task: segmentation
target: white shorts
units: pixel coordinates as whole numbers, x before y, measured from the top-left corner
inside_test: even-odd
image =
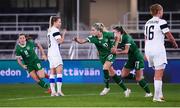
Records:
[[[147,59],[148,61],[149,67],[154,67],[152,68],[159,69],[161,65],[162,69],[164,67],[165,68],[164,64],[165,66],[167,64],[167,60],[166,53],[159,53],[157,54],[146,54]]]
[[[63,65],[62,57],[61,56],[57,57],[59,56],[53,57],[48,56],[48,57],[50,68],[55,68],[60,65]]]

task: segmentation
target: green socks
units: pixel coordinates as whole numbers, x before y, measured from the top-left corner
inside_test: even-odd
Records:
[[[105,87],[108,88],[109,88],[109,83],[110,77],[108,71],[109,70],[103,70],[104,74],[104,79]]]
[[[147,82],[143,79],[139,81],[139,85],[147,92],[145,93],[150,93],[150,90]]]
[[[39,85],[43,88],[47,88],[45,89],[49,88],[49,85],[46,83],[41,79],[40,80],[38,83],[38,85]]]
[[[120,77],[119,78],[116,74],[112,77],[115,82],[125,91],[127,90],[127,88],[124,84],[121,78]]]

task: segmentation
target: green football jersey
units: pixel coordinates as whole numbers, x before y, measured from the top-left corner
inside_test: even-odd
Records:
[[[18,44],[17,46],[16,44],[16,56],[18,57],[22,57],[24,62],[26,65],[31,64],[33,64],[34,61],[39,60],[39,59],[36,53],[35,52],[35,45],[33,41],[31,40],[29,40],[27,41],[25,46],[22,46]]]
[[[131,56],[129,57],[134,56],[138,56],[136,55],[141,56],[142,56],[142,53],[140,52],[138,47],[135,43],[133,39],[130,35],[124,34],[123,36],[122,34],[121,40],[118,45],[118,49],[119,48],[123,50],[125,49],[125,45],[130,45],[129,52],[128,51],[128,56]]]
[[[86,39],[91,43],[94,43],[99,53],[99,57],[102,58],[106,57],[107,55],[111,54],[111,48],[113,47],[114,43],[114,33],[112,32],[103,32],[103,34],[102,38],[98,38],[97,36],[90,36]]]

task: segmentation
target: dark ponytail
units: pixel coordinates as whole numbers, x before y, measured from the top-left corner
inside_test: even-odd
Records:
[[[119,26],[114,26],[113,29],[117,30],[117,31],[122,33],[120,34],[127,34],[127,32],[122,28],[124,27],[117,25]]]

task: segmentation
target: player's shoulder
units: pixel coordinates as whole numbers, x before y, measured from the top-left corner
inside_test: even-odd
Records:
[[[109,31],[104,31],[103,34],[106,35],[113,34],[113,32]]]
[[[125,40],[132,40],[132,39],[131,35],[127,34],[123,34],[122,39]]]
[[[95,37],[97,36],[90,35],[86,38],[93,39],[97,38]]]
[[[151,19],[147,20],[145,24],[146,25],[150,23],[153,19],[152,17]]]
[[[113,36],[115,34],[113,32],[105,31],[107,32],[103,32],[103,37],[107,37],[108,39],[109,36]]]
[[[27,39],[27,44],[34,44],[34,40],[33,39],[29,39],[28,41]]]
[[[164,19],[159,19],[159,23],[160,25],[163,24],[167,24],[167,21]]]
[[[55,27],[51,27],[50,30],[50,32],[59,32],[59,29]]]
[[[20,45],[18,44],[16,44],[15,49],[16,51],[21,49]]]

